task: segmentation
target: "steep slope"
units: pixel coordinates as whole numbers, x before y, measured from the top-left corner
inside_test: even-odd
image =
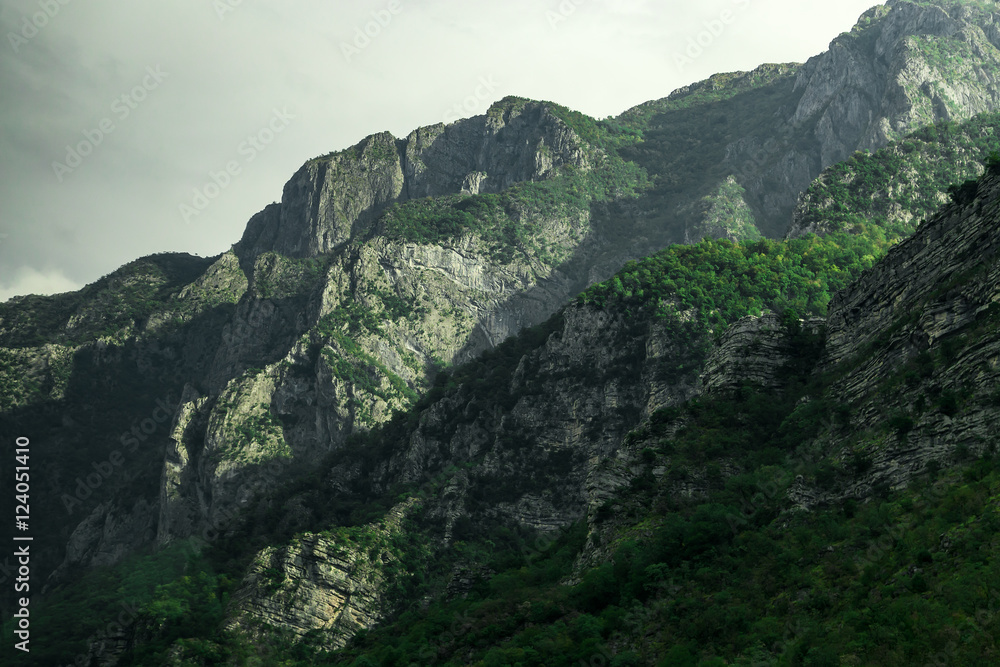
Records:
[[[401,143],[384,134],[370,138],[349,152],[311,162],[289,182],[281,203],[255,217],[235,252],[251,278],[246,299],[240,305],[230,326],[244,334],[217,354],[205,394],[189,392],[183,402],[187,415],[175,431],[164,472],[158,540],[161,544],[196,533],[341,446],[347,437],[388,420],[393,411],[409,406],[439,367],[471,357],[545,317],[586,284],[622,261],[623,244],[608,242],[610,219],[601,207],[632,197],[643,188],[644,174],[613,155],[585,143],[544,104],[508,98],[486,116],[416,132]],[[472,136],[479,137],[478,162],[456,166],[453,161],[470,157]],[[264,472],[262,465],[276,460],[288,463],[280,476]],[[339,212],[345,201],[360,208]],[[307,225],[285,223],[305,217]],[[355,220],[349,228],[337,227],[348,219]],[[416,193],[438,196],[410,199]],[[305,232],[305,239],[287,236]]]
[[[348,433],[368,428],[411,401],[437,367],[489,347],[525,325],[544,319],[572,294],[623,261],[622,250],[602,237],[607,215],[599,207],[643,187],[642,173],[581,141],[545,104],[509,99],[473,120],[416,131],[405,141],[377,134],[347,152],[311,161],[290,181],[282,201],[251,220],[243,241],[213,263],[204,261],[164,289],[159,274],[126,269],[74,296],[18,299],[4,305],[5,391],[19,411],[8,418],[49,441],[51,491],[41,503],[55,523],[44,531],[55,544],[70,542],[65,565],[112,561],[157,533],[161,542],[209,526],[216,509],[201,503],[238,503],[219,477],[257,489],[255,479],[232,480],[240,467],[261,463],[253,438],[271,432],[268,458],[295,453],[298,468],[308,467],[312,456],[336,447]],[[105,369],[105,384],[141,383],[149,404],[124,417],[119,411],[100,410],[100,424],[86,434],[55,433],[46,414],[69,403],[90,413],[86,389],[66,394],[95,363]],[[99,475],[88,485],[84,472],[108,459],[114,446],[129,443],[122,474]],[[163,474],[161,493],[118,493],[136,479]],[[157,407],[156,400],[166,403],[169,422],[155,421],[156,431],[130,435]],[[164,469],[149,468],[166,445],[171,449]],[[75,408],[68,409],[62,428],[77,420]],[[43,547],[40,564],[58,556]],[[79,528],[70,538],[66,520]]]
[[[364,236],[389,205],[413,199],[459,194],[498,193],[520,182],[544,180],[566,164],[586,171],[590,165],[587,147],[548,105],[512,99],[492,107],[487,114],[445,126],[441,124],[418,129],[401,141],[386,133],[370,136],[353,148],[307,162],[286,185],[280,205],[267,208],[250,221],[239,246],[241,259],[248,262],[267,251],[294,258],[322,255],[353,239]]]
[[[200,384],[220,344],[219,334],[246,288],[246,279],[232,256],[206,259],[182,255],[157,255],[137,260],[75,294],[16,298],[0,306],[4,387],[7,391],[0,426],[5,434],[27,434],[37,445],[30,466],[35,478],[33,537],[33,589],[40,592],[44,580],[65,556],[72,530],[89,515],[103,517],[95,528],[107,537],[98,550],[89,544],[88,558],[95,563],[111,563],[155,539],[157,511],[149,490],[157,487],[167,432],[185,383]],[[4,558],[0,579],[13,580],[9,558]],[[116,509],[108,500],[117,494],[131,500]],[[6,479],[3,488],[14,491]]]
[[[997,570],[994,499],[1000,487],[990,444],[1000,418],[994,303],[1000,289],[995,221],[1000,217],[1000,168],[990,168],[966,201],[948,205],[874,265],[863,258],[877,247],[861,236],[842,234],[736,245],[724,240],[670,248],[591,289],[561,314],[439,381],[414,411],[344,445],[316,475],[260,500],[216,539],[206,569],[235,567],[239,582],[208,574],[201,592],[163,589],[120,642],[131,658],[233,656],[253,642],[264,655],[353,664],[402,660],[448,664],[568,664],[598,656],[627,664],[692,664],[709,659],[912,664],[943,654],[988,663],[996,653],[992,592],[966,588]],[[210,618],[220,632],[181,625],[172,607],[226,598]],[[907,631],[900,609],[923,609],[935,622],[885,651],[882,633]],[[947,638],[972,618],[981,630],[964,645],[950,647]],[[827,318],[797,319],[788,306],[821,313],[830,287],[844,287],[829,302]],[[434,640],[427,618],[446,625],[460,612],[462,620],[448,639]],[[912,538],[893,533],[892,515],[921,527]],[[387,621],[387,628],[346,644],[352,633]],[[859,603],[874,609],[867,621],[851,609]],[[933,488],[925,480],[953,467]]]
[[[426,500],[448,519],[464,511],[483,532],[461,533],[473,548],[451,541],[456,552],[502,570],[504,548],[484,541],[502,533],[476,514],[477,485],[496,488],[478,469],[502,467],[505,480],[532,478],[532,486],[586,509],[587,529],[520,547],[529,565],[492,578],[489,571],[473,574],[468,600],[447,586],[432,610],[402,616],[384,632],[363,638],[341,660],[434,659],[440,664],[569,664],[596,658],[627,664],[721,664],[725,661],[805,660],[804,664],[912,664],[945,658],[969,664],[997,658],[997,592],[980,585],[998,573],[995,495],[1000,491],[994,437],[999,418],[995,304],[1000,286],[995,222],[1000,216],[1000,167],[981,178],[967,201],[946,206],[830,302],[828,319],[803,322],[767,315],[739,319],[694,366],[696,381],[677,375],[651,406],[629,390],[649,385],[661,359],[650,358],[603,387],[625,407],[640,411],[628,436],[587,451],[565,471],[530,455],[560,446],[545,431],[520,434],[507,446],[496,440],[486,456]],[[530,409],[548,429],[567,420],[550,412],[561,400],[531,359],[549,356],[586,331],[600,331],[616,342],[577,355],[562,378],[600,368],[609,348],[632,354],[664,349],[654,333],[632,340],[617,336],[604,318],[589,322],[567,312],[552,333],[516,364],[542,383],[539,392],[504,409],[503,425],[521,421]],[[585,296],[582,312],[615,313],[624,305],[660,304],[658,271],[642,272],[649,259]],[[442,397],[410,438],[410,452],[452,452],[445,462],[466,467],[465,452],[434,447],[450,422],[434,418],[451,400]],[[516,487],[534,511],[510,513],[519,524],[549,528],[537,519],[547,496]],[[498,453],[527,439],[529,466],[520,472]],[[462,619],[448,638],[435,641],[423,633],[452,618]],[[574,471],[586,471],[585,493],[573,501]],[[426,466],[410,453],[403,468],[411,476]],[[948,638],[970,626],[975,630],[961,646]],[[384,643],[389,635],[408,638],[391,652]],[[473,441],[460,427],[451,445]],[[913,634],[906,613],[925,619]],[[890,648],[879,638],[888,633],[902,633]],[[451,576],[469,578],[468,566],[460,563]],[[799,246],[806,257],[820,248]],[[873,610],[862,618],[859,605]]]
[[[846,159],[857,150],[874,150],[927,124],[945,120],[960,121],[997,108],[1000,34],[990,3],[892,0],[865,13],[852,31],[832,40],[829,50],[801,65],[763,66],[752,72],[718,75],[627,111],[616,120],[642,132],[643,140],[628,155],[657,176],[658,186],[650,196],[650,206],[659,220],[676,219],[675,225],[697,226],[701,221],[682,214],[686,196],[707,197],[731,175],[743,189],[756,226],[767,236],[781,236],[787,228],[797,197],[825,167]]]
[[[15,300],[0,310],[4,431],[29,433],[45,445],[35,462],[47,485],[38,498],[36,577],[57,588],[90,567],[111,565],[150,548],[183,550],[191,537],[236,533],[253,539],[232,549],[228,575],[248,582],[236,591],[245,606],[227,613],[235,628],[279,619],[283,601],[302,601],[289,628],[323,630],[322,646],[340,646],[354,630],[395,613],[414,591],[373,592],[399,583],[383,573],[404,563],[427,566],[460,536],[487,540],[474,526],[514,526],[551,533],[589,516],[645,470],[649,454],[620,444],[644,420],[707,390],[736,387],[732,376],[746,373],[773,388],[792,382],[783,367],[812,344],[764,311],[819,315],[839,290],[933,208],[934,186],[952,172],[905,160],[906,140],[875,157],[886,179],[904,162],[912,183],[855,189],[843,219],[829,214],[837,183],[870,158],[828,172],[801,203],[794,234],[815,230],[830,238],[695,246],[633,265],[525,338],[504,348],[506,337],[545,320],[586,286],[612,275],[625,261],[704,236],[739,241],[782,234],[796,197],[829,160],[881,144],[927,120],[966,117],[994,104],[994,15],[975,4],[894,2],[865,14],[857,28],[807,65],[779,65],[713,78],[604,122],[553,105],[508,97],[480,117],[414,131],[405,139],[375,134],[351,149],[310,161],[289,181],[281,200],[252,218],[240,243],[217,259],[147,257],[77,294]],[[888,419],[909,434],[932,404],[956,411],[977,395],[925,386],[923,404],[902,394],[852,405],[853,390],[870,386],[902,358],[920,378],[929,365],[916,349],[900,348],[829,395],[857,414],[858,438]],[[331,582],[372,575],[357,623],[322,624],[348,606],[322,612],[293,595],[301,560],[332,553],[321,532],[341,526],[351,561],[378,559]],[[384,514],[403,500],[395,496],[426,483],[450,500],[420,504],[414,514],[431,536],[396,553]],[[434,573],[455,592],[482,577],[470,557],[446,562],[458,574]],[[867,483],[899,483],[898,453],[890,447],[874,461]],[[674,486],[695,497],[719,476],[700,460]],[[803,508],[838,499],[805,481],[794,498]],[[131,646],[192,636],[174,626],[158,635],[153,623]],[[992,120],[956,129],[965,148],[988,135]],[[597,562],[610,552],[604,538],[590,534],[583,562]],[[928,161],[962,163],[974,175],[975,150]],[[916,154],[929,156],[935,139],[919,133],[910,139]],[[888,233],[861,221],[874,206],[890,225]],[[824,480],[849,456],[868,461],[863,447],[830,461]],[[295,491],[317,469],[324,471],[324,487]],[[437,382],[440,369],[490,355]],[[920,450],[905,463],[924,465],[941,454]],[[977,415],[967,430],[977,438],[990,423]],[[745,339],[752,354],[718,355]],[[978,190],[955,189],[955,201],[973,201]],[[392,422],[429,390],[432,400]],[[211,578],[210,595],[232,586]],[[244,527],[246,515],[273,531]],[[289,540],[307,530],[308,549]],[[250,570],[248,547],[261,550]]]
[[[944,122],[921,129],[872,153],[860,151],[848,159],[825,170],[800,197],[787,237],[796,237],[811,233],[823,234],[835,231],[874,233],[873,227],[882,228],[890,239],[899,239],[910,235],[921,221],[956,195],[959,184],[982,175],[984,162],[1000,150],[1000,118],[993,113],[979,115],[963,123]]]
[[[196,532],[246,500],[240,487],[267,490],[262,474],[198,459],[201,440],[212,451],[236,432],[258,433],[258,420],[283,421],[281,450],[303,468],[350,433],[378,423],[409,402],[434,364],[465,360],[528,325],[540,322],[576,291],[608,274],[626,258],[642,256],[673,241],[694,241],[704,235],[752,239],[758,225],[774,234],[787,219],[790,201],[820,169],[850,147],[876,146],[915,124],[941,118],[963,118],[989,105],[994,96],[992,16],[973,8],[895,2],[867,13],[853,32],[834,41],[829,52],[802,67],[766,66],[752,73],[707,82],[603,124],[551,105],[508,98],[480,118],[418,130],[402,141],[385,134],[373,136],[348,151],[309,162],[289,182],[281,202],[253,218],[235,251],[243,268],[263,289],[251,289],[230,326],[244,336],[218,353],[199,414],[177,437],[189,443],[168,454],[158,522],[160,543]],[[227,395],[226,404],[252,396],[225,428],[213,426],[213,399],[248,368],[264,368],[260,388]],[[323,295],[303,296],[301,282],[272,294],[264,285],[318,256],[326,256]],[[314,347],[339,332],[324,326],[332,321],[350,335],[318,356]],[[970,101],[943,113],[931,97],[960,95]],[[391,324],[375,326],[349,304],[372,313],[386,313]],[[266,394],[283,397],[265,415],[255,413]],[[978,65],[945,66],[941,53],[953,59],[974,58]],[[844,118],[874,117],[868,126],[849,129]],[[858,108],[858,91],[882,91]],[[317,363],[334,360],[331,381]],[[827,127],[836,120],[842,134],[832,138]],[[317,377],[311,387],[301,381],[304,373]],[[307,314],[292,303],[308,298]],[[850,63],[876,62],[864,72]],[[649,191],[643,169],[653,177]],[[702,129],[689,126],[696,115]]]

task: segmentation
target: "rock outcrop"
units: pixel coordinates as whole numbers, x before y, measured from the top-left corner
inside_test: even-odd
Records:
[[[354,460],[331,472],[331,488],[349,495],[363,475],[373,494],[447,474],[447,492],[420,510],[443,525],[441,543],[448,546],[469,525],[514,525],[550,534],[594,513],[644,471],[642,448],[628,436],[658,411],[701,395],[721,395],[744,384],[777,390],[790,339],[774,315],[737,322],[719,341],[678,339],[671,328],[696,316],[688,310],[652,322],[579,304],[568,305],[537,345],[505,349],[503,340],[550,317],[587,285],[612,275],[624,262],[676,242],[709,236],[744,239],[783,232],[796,198],[823,167],[861,148],[875,148],[929,121],[960,119],[997,106],[1000,32],[993,14],[979,8],[894,0],[865,14],[855,29],[805,65],[765,66],[751,73],[717,76],[602,125],[588,118],[576,123],[554,105],[508,98],[476,118],[418,129],[404,139],[377,133],[350,149],[307,162],[286,185],[281,201],[254,215],[234,249],[211,260],[175,257],[137,263],[77,295],[18,301],[2,312],[4,391],[17,420],[27,416],[65,461],[47,460],[49,493],[71,509],[50,532],[67,545],[60,570],[115,563],[135,550],[235,526],[233,517],[417,401],[444,368],[493,352],[490,362],[503,368],[433,402],[384,459],[364,467]],[[832,425],[815,442],[839,465],[857,455],[871,464],[837,492],[819,491],[805,478],[794,493],[803,508],[880,484],[901,485],[928,465],[987,447],[997,426],[998,351],[988,333],[996,321],[997,274],[991,222],[998,216],[996,175],[990,175],[961,203],[948,207],[830,304],[823,371],[832,377],[826,398],[843,405],[860,444],[849,452]],[[244,584],[233,618],[286,625],[299,635],[320,629],[334,645],[388,613],[395,560],[358,551],[343,556],[336,542],[314,530],[294,545],[279,545],[259,555]],[[392,215],[426,198],[457,215],[476,205],[490,223],[405,235]],[[114,478],[102,478],[74,508],[75,469],[100,468],[117,446],[141,435],[141,445]],[[671,122],[703,114],[702,133],[680,148]],[[142,426],[166,394],[180,398],[171,418]],[[606,183],[569,180],[609,166]],[[710,168],[689,183],[688,161],[698,158]],[[551,184],[523,199],[486,197]],[[61,431],[47,424],[55,406],[65,421]],[[700,478],[678,493],[697,496]],[[803,323],[818,338],[822,322]],[[414,225],[426,223],[411,207]]]
[[[871,461],[870,470],[850,483],[862,492],[879,483],[891,486],[904,486],[913,475],[926,471],[928,464],[943,465],[979,453],[992,445],[1000,420],[996,397],[1000,381],[1000,341],[995,340],[996,324],[1000,315],[1000,243],[995,224],[1000,215],[1000,175],[991,170],[975,184],[974,196],[961,203],[953,203],[919,227],[914,235],[889,251],[887,256],[831,301],[824,368],[836,378],[830,390],[832,397],[850,407],[852,427],[869,435],[861,453]]]
[[[403,579],[411,575],[400,562],[401,555],[397,546],[407,516],[416,509],[412,499],[392,509],[381,523],[328,536],[309,534],[298,537],[292,545],[264,549],[255,559],[231,602],[232,615],[227,627],[254,636],[271,628],[281,628],[299,640],[308,633],[317,634],[321,639],[319,646],[328,650],[340,648],[360,630],[373,628],[393,608],[388,591],[400,586]],[[391,582],[386,571],[392,571]]]
[[[791,333],[776,314],[769,312],[759,317],[749,316],[741,319],[727,329],[706,361],[702,381],[705,393],[717,393],[730,392],[742,386],[750,386],[770,391],[778,391],[784,383],[781,371],[790,358]],[[814,336],[822,336],[823,318],[813,318],[798,325]]]
[[[390,204],[415,199],[462,193],[474,194],[499,192],[520,182],[541,180],[554,174],[563,164],[587,170],[589,163],[588,146],[544,104],[509,98],[491,107],[487,114],[451,123],[418,128],[404,139],[397,139],[387,132],[372,135],[348,150],[308,161],[285,186],[280,204],[271,205],[249,221],[237,251],[245,263],[267,251],[294,258],[310,257],[331,252],[351,240],[364,236]]]
[[[761,203],[769,215],[779,215],[786,226],[797,195],[826,167],[847,158],[857,150],[875,150],[927,124],[948,120],[959,121],[998,108],[1000,101],[1000,33],[996,27],[1000,16],[978,7],[953,5],[947,7],[907,0],[891,0],[864,13],[852,31],[835,38],[826,52],[807,61],[796,74],[794,92],[798,99],[785,127],[789,137],[807,135],[819,154],[792,147],[774,155],[775,164],[753,182],[745,184],[752,201]],[[774,189],[784,181],[786,187]]]
[[[754,223],[766,237],[782,236],[787,231],[798,197],[823,170],[861,150],[875,150],[926,125],[942,121],[960,121],[998,108],[1000,97],[1000,15],[984,7],[965,3],[932,3],[893,0],[864,12],[853,29],[832,40],[828,50],[803,64],[765,65],[751,72],[723,74],[674,92],[672,96],[631,109],[622,116],[646,128],[646,151],[656,144],[659,127],[697,113],[719,126],[697,138],[698,151],[684,161],[716,153],[728,171],[709,187],[700,179],[689,182],[688,191],[704,196],[707,190],[722,187],[731,175],[744,190]],[[676,216],[691,204],[672,189],[666,206],[678,206]],[[767,129],[742,124],[736,118],[752,118]],[[682,139],[668,134],[671,149]]]

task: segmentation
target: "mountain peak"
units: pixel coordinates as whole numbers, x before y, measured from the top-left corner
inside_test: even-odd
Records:
[[[400,140],[388,132],[371,135],[349,149],[308,161],[285,185],[281,203],[266,208],[250,220],[237,250],[243,260],[271,250],[292,257],[314,256],[328,252],[351,240],[363,237],[390,205],[424,197],[498,192],[517,183],[544,179],[564,165],[586,166],[588,150],[582,140],[552,110],[554,105],[508,96],[492,105],[486,114],[465,119],[446,125],[441,123],[416,129]]]

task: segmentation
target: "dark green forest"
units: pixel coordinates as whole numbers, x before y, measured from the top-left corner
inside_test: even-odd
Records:
[[[98,665],[104,650],[120,667],[162,665],[541,667],[825,667],[1000,664],[1000,438],[994,433],[952,448],[948,428],[989,431],[988,413],[1000,410],[999,357],[988,351],[1000,324],[994,246],[970,249],[904,314],[904,295],[878,294],[880,266],[904,270],[915,255],[963,224],[1000,215],[983,196],[1000,175],[1000,112],[901,129],[879,150],[837,153],[847,158],[821,169],[817,126],[788,121],[802,97],[804,64],[781,64],[716,76],[602,121],[550,102],[505,97],[486,112],[497,124],[529,106],[557,126],[581,158],[496,192],[390,199],[366,227],[333,251],[303,258],[233,246],[229,264],[173,253],[141,258],[75,293],[17,298],[0,305],[0,428],[30,426],[40,443],[64,434],[58,465],[50,462],[36,553],[49,572],[60,569],[31,602],[32,652],[12,658],[14,665]],[[158,543],[154,517],[146,545],[110,566],[60,562],[80,522],[125,519],[94,509],[166,490],[163,447],[129,450],[129,467],[67,506],[68,471],[88,471],[161,404],[176,407],[184,394],[190,421],[157,422],[149,441],[177,447],[176,458],[217,457],[244,447],[289,473],[203,534]],[[241,592],[262,591],[280,606],[304,586],[274,554],[320,542],[378,593],[379,621],[331,648],[339,628],[306,631],[233,620]],[[767,387],[744,377],[714,392],[704,389],[712,357],[749,316],[774,323],[775,377]],[[567,451],[535,435],[562,404],[545,400],[554,387],[570,387],[582,413],[602,415],[574,426],[606,450]],[[976,70],[984,81],[995,73],[965,41],[916,35],[907,41],[936,72]],[[569,487],[584,489],[575,519],[550,532],[510,520],[521,499],[550,497]],[[858,319],[876,305],[883,318],[849,356],[830,360],[836,316]],[[779,206],[762,193],[777,177],[770,171],[791,155],[802,157],[811,185]],[[912,444],[918,435],[938,449],[906,470],[903,484],[858,482]],[[403,140],[382,137],[322,158],[394,163]],[[837,45],[874,50],[883,10],[871,10]],[[455,251],[444,268],[411,256],[378,254],[376,246]],[[994,2],[946,2],[954,16],[994,17]],[[517,322],[494,339],[477,318],[500,314]],[[850,312],[843,296],[860,284],[872,297]],[[249,412],[229,386],[235,381],[255,392]],[[296,402],[341,410],[325,423]],[[293,457],[291,432],[309,445],[307,464]],[[206,515],[213,499],[198,495],[184,499]],[[662,393],[628,392],[647,377]],[[578,340],[597,330],[598,353]],[[453,348],[428,339],[455,335]],[[267,303],[267,317],[247,314]]]

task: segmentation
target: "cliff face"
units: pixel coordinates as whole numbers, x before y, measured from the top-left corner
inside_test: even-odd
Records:
[[[481,376],[479,391],[465,383],[426,409],[408,436],[369,475],[384,489],[404,481],[434,489],[423,510],[442,526],[433,547],[447,550],[457,539],[458,526],[520,525],[549,533],[585,517],[589,535],[577,562],[579,571],[606,562],[620,543],[654,527],[644,519],[650,508],[629,506],[633,495],[650,492],[680,501],[706,497],[712,489],[747,472],[727,453],[679,472],[666,444],[694,425],[693,416],[665,417],[692,399],[725,401],[751,388],[772,400],[795,402],[792,418],[822,404],[828,412],[807,439],[797,443],[792,460],[824,461],[834,480],[821,481],[814,466],[801,475],[793,464],[766,490],[789,510],[812,509],[851,498],[868,501],[882,488],[902,488],[932,468],[952,465],[988,449],[1000,419],[997,323],[1000,288],[995,221],[1000,215],[1000,175],[988,173],[962,203],[947,206],[831,302],[828,318],[789,323],[771,314],[739,320],[714,342],[692,340],[680,345],[669,329],[695,314],[688,312],[638,326],[617,313],[572,305],[508,364],[510,375]],[[344,464],[333,475],[341,481],[358,477],[360,468]],[[428,480],[450,468],[451,480],[434,487]]]
[[[340,648],[361,629],[372,628],[394,609],[388,592],[410,575],[401,561],[398,545],[405,542],[404,523],[416,504],[411,500],[392,508],[380,523],[327,535],[306,534],[288,546],[267,549],[258,554],[231,603],[231,618],[227,629],[241,631],[250,636],[266,633],[268,628],[280,627],[299,639],[311,632],[322,637],[319,645],[327,649]]]
[[[808,61],[797,73],[794,90],[800,96],[788,123],[799,132],[805,130],[818,147],[818,160],[810,156],[810,181],[820,174],[818,170],[844,160],[857,150],[875,150],[923,126],[940,121],[959,121],[996,109],[1000,96],[1000,55],[997,23],[1000,17],[979,7],[953,5],[948,7],[902,0],[892,0],[865,13],[851,32],[834,39],[827,52]],[[787,164],[802,162],[792,151],[781,160]]]
[[[1000,291],[996,221],[1000,211],[1000,178],[993,170],[965,189],[964,196],[919,227],[913,236],[891,250],[887,257],[831,302],[824,366],[837,378],[830,387],[831,396],[851,408],[851,426],[867,436],[863,451],[872,460],[871,470],[852,482],[852,489],[865,489],[880,483],[898,487],[930,465],[944,465],[978,454],[990,447],[1000,418],[996,398],[1000,352],[995,335]]]
[[[765,65],[753,71],[724,74],[674,92],[670,97],[634,107],[619,119],[643,130],[644,142],[636,148],[635,158],[663,177],[659,192],[664,214],[684,220],[690,234],[699,239],[704,218],[688,212],[691,205],[734,178],[743,191],[741,197],[755,226],[767,237],[780,237],[787,231],[798,197],[825,168],[850,157],[856,150],[875,150],[925,125],[942,121],[961,121],[997,109],[1000,93],[999,15],[976,5],[892,0],[865,13],[851,31],[833,39],[828,50],[803,64]],[[686,178],[682,168],[697,165],[696,176]],[[677,158],[662,156],[667,150]]]
[[[509,101],[494,105],[487,114],[451,123],[418,128],[404,139],[397,139],[387,132],[371,136],[346,151],[309,161],[286,183],[280,204],[270,206],[249,221],[237,251],[246,262],[268,251],[297,259],[329,253],[348,241],[363,237],[390,204],[415,199],[462,193],[474,194],[499,192],[521,182],[541,180],[553,175],[563,164],[585,169],[588,165],[587,149],[578,136],[544,104]]]
[[[158,499],[148,498],[145,506],[159,505],[156,532],[160,543],[199,534],[340,446],[350,434],[367,430],[409,404],[439,366],[469,358],[548,316],[591,280],[605,276],[622,261],[620,248],[603,243],[586,207],[559,207],[519,199],[499,213],[518,238],[497,242],[486,227],[427,243],[373,227],[389,206],[420,197],[464,197],[508,189],[516,183],[549,180],[565,167],[585,175],[603,154],[583,142],[547,105],[508,99],[485,115],[446,126],[421,127],[404,140],[377,134],[345,152],[310,161],[288,183],[281,201],[252,218],[242,241],[218,260],[205,279],[235,271],[244,283],[235,287],[236,307],[215,335],[213,359],[202,374],[191,377],[171,426]],[[129,514],[131,499],[121,508],[102,503],[74,532],[64,565],[96,563],[92,556],[127,536],[94,528],[113,514]]]
[[[429,485],[418,512],[439,531],[422,548],[447,549],[476,526],[516,526],[551,534],[585,517],[591,530],[582,563],[599,562],[618,536],[598,515],[647,474],[677,497],[699,498],[713,483],[706,464],[671,478],[674,458],[653,450],[685,427],[683,420],[665,427],[662,410],[738,393],[747,386],[782,393],[788,365],[802,360],[789,322],[769,313],[690,338],[684,326],[707,314],[666,299],[663,319],[567,301],[588,285],[611,276],[626,260],[708,235],[741,241],[781,231],[797,195],[824,166],[861,148],[876,148],[921,124],[995,108],[998,34],[994,15],[972,7],[945,8],[898,0],[869,12],[826,53],[801,66],[766,66],[750,73],[715,77],[601,124],[546,103],[507,99],[476,118],[416,130],[402,140],[380,133],[345,151],[308,161],[287,183],[281,200],[252,218],[239,244],[220,257],[143,260],[77,295],[21,300],[1,312],[3,392],[11,423],[35,425],[53,454],[45,463],[52,528],[42,571],[57,569],[54,585],[73,568],[115,564],[138,549],[238,527],[238,519],[339,453],[328,487],[359,502],[400,487]],[[883,484],[900,486],[929,466],[983,450],[996,426],[998,353],[991,339],[998,280],[991,222],[998,214],[996,175],[989,175],[831,302],[828,320],[792,323],[826,344],[811,380],[828,383],[818,400],[842,406],[846,423],[826,423],[809,443],[842,468],[841,486],[831,491],[805,474],[790,492],[793,503],[809,508]],[[301,541],[261,550],[238,591],[231,622],[251,634],[270,624],[285,625],[299,637],[318,629],[331,648],[392,612],[405,558],[391,548],[411,505],[395,521],[364,523],[358,534],[325,535],[292,504],[273,510],[308,533]],[[434,397],[374,462],[348,448],[353,439],[388,423],[430,392]],[[820,230],[836,199],[818,193],[802,198],[795,235]],[[99,470],[114,450],[127,452],[120,472],[90,484],[77,471]],[[885,192],[886,219],[911,221],[918,214],[898,203],[907,184]],[[442,369],[478,359],[482,376],[451,386]],[[545,321],[535,336],[504,346],[507,338]],[[717,464],[723,479],[741,471],[725,457]],[[864,474],[848,475],[848,461],[865,460]]]
[[[979,7],[961,6],[944,7],[901,0],[894,0],[866,12],[852,31],[836,39],[824,55],[811,59],[798,74],[795,88],[803,90],[792,123],[815,122],[814,134],[820,145],[822,166],[846,159],[855,149],[874,150],[926,124],[944,120],[959,120],[996,109],[1000,94],[998,83],[1000,58],[997,22],[999,17]]]
[[[503,345],[470,378],[428,407],[410,433],[391,439],[392,447],[367,467],[351,455],[328,473],[328,482],[342,498],[351,498],[359,487],[379,495],[395,488],[414,489],[421,500],[425,542],[430,558],[451,550],[459,540],[488,539],[493,528],[512,527],[540,532],[543,543],[628,485],[641,468],[638,448],[621,444],[627,433],[658,408],[682,403],[700,391],[701,342],[679,343],[670,333],[671,326],[694,315],[682,312],[662,322],[633,323],[620,313],[601,312],[589,306],[571,306],[534,335],[535,343],[520,351]],[[319,568],[340,568],[343,556],[323,556],[318,547],[298,558],[299,546],[283,549],[280,564],[274,548],[260,552],[238,592],[232,614],[243,624],[300,628],[304,617],[314,629],[350,613],[352,633],[361,627],[373,627],[382,616],[396,609],[402,598],[391,591],[406,587],[415,570],[398,570],[389,557],[364,561],[369,583],[354,597],[341,595],[331,604],[329,588],[349,590],[354,585],[315,571]],[[448,587],[455,594],[484,574],[475,571],[475,561],[460,562]],[[273,593],[258,574],[264,562],[288,571],[288,583]],[[346,635],[323,626],[323,641],[339,646]],[[285,508],[310,503],[304,495],[284,502]],[[313,620],[311,611],[322,607],[330,612]],[[296,591],[293,603],[286,600],[284,586]]]

